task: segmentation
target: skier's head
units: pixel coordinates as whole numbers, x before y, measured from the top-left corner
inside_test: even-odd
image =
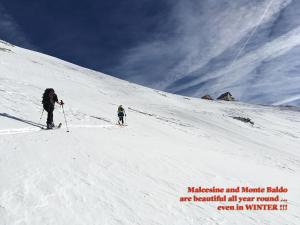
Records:
[[[56,93],[55,92],[53,88],[48,88],[45,90],[45,93],[50,94]]]

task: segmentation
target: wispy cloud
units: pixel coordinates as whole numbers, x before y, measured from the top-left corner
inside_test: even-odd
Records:
[[[17,22],[14,19],[7,11],[1,3],[0,4],[0,39],[2,39],[5,41],[11,42],[14,44],[22,46],[28,48],[32,49],[36,49],[37,48],[33,45],[32,45],[30,41],[26,35],[19,26]]]
[[[257,20],[264,12],[270,0],[261,0],[251,1],[247,0],[233,1],[205,0],[201,1],[195,0],[180,0],[176,1],[170,1],[170,9],[172,12],[168,18],[164,18],[161,22],[161,26],[165,26],[168,33],[162,36],[145,42],[136,46],[125,53],[120,65],[114,69],[119,74],[125,74],[124,78],[139,83],[162,89],[166,88],[169,84],[202,67],[207,64],[210,60],[236,44],[257,25]],[[289,1],[283,0],[279,0],[275,2],[265,18],[267,20],[280,8],[282,3]]]

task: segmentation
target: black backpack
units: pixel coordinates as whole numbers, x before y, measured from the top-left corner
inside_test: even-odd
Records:
[[[53,99],[54,93],[55,93],[53,88],[47,88],[44,92],[42,99],[42,104],[45,105],[49,105],[54,103]]]

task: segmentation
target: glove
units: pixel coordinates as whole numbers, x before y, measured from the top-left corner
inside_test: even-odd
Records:
[[[64,105],[64,103],[62,99],[60,102],[61,105]]]

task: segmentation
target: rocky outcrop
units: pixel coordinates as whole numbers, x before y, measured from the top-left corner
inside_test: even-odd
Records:
[[[234,119],[241,121],[245,123],[251,123],[249,124],[254,125],[254,123],[250,118],[238,117],[231,117]]]
[[[223,94],[218,97],[217,100],[230,101],[235,101],[235,99],[230,92],[227,92]]]
[[[213,100],[213,98],[209,95],[205,95],[200,98],[202,99],[209,100]]]

